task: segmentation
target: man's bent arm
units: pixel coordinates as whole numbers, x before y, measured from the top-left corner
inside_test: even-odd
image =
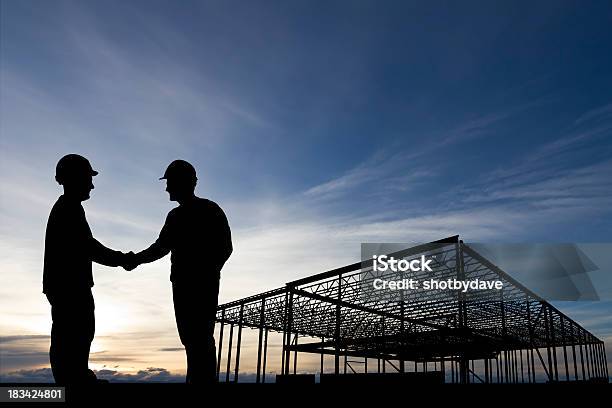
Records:
[[[104,265],[114,267],[122,265],[124,261],[124,255],[122,252],[113,250],[105,246],[94,238],[92,236],[91,241],[91,259],[95,262]]]
[[[136,254],[136,259],[139,264],[153,262],[164,257],[171,251],[162,245],[158,239],[156,242],[146,249]]]

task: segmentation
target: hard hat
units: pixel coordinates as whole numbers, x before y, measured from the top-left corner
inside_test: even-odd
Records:
[[[89,175],[94,176],[99,173],[93,169],[89,161],[83,156],[76,154],[68,154],[61,158],[56,165],[56,180],[61,184],[66,180],[76,176]]]
[[[179,179],[193,181],[197,180],[195,168],[191,164],[186,161],[182,160],[175,160],[169,164],[164,174],[159,180],[168,179]]]

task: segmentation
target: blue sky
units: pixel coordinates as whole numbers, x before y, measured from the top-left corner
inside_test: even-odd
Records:
[[[225,301],[282,285],[292,279],[356,261],[360,242],[416,242],[460,233],[466,241],[509,242],[609,242],[612,231],[612,53],[612,6],[607,2],[466,2],[162,1],[0,1],[0,271],[4,284],[0,290],[0,330],[3,336],[35,336],[49,334],[48,306],[40,291],[44,229],[49,209],[61,190],[53,180],[54,165],[63,154],[77,152],[87,156],[100,173],[86,211],[93,231],[106,245],[123,250],[140,250],[154,240],[171,204],[158,178],[170,161],[180,157],[193,162],[199,173],[198,193],[217,201],[226,210],[233,230],[236,251],[224,270],[220,299]],[[99,338],[94,348],[101,355],[100,364],[128,372],[152,366],[179,372],[183,355],[155,351],[180,347],[174,331],[166,260],[131,272],[95,267]],[[21,368],[45,368],[46,338],[27,338],[37,344],[4,346],[4,373]],[[570,316],[575,311],[598,336],[612,338],[611,304],[562,304]],[[135,339],[149,338],[145,353],[134,346]]]

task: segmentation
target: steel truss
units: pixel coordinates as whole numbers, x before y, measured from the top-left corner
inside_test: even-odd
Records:
[[[265,382],[269,332],[283,333],[280,374],[288,375],[297,372],[297,352],[321,354],[320,373],[324,372],[324,355],[334,355],[334,374],[356,372],[348,359],[364,364],[362,372],[368,373],[368,362],[376,362],[369,372],[384,372],[388,369],[400,373],[430,370],[432,365],[449,382],[461,383],[480,382],[536,382],[543,371],[545,381],[608,381],[607,361],[603,342],[550,304],[522,285],[460,240],[458,235],[391,254],[398,258],[414,258],[423,254],[435,255],[437,275],[462,280],[501,280],[505,286],[502,291],[484,291],[479,293],[450,291],[401,291],[400,298],[391,294],[386,298],[363,290],[375,277],[371,262],[359,262],[288,283],[283,287],[217,306],[219,332],[217,376],[221,374],[223,338],[229,325],[229,343],[226,360],[225,381],[230,381],[233,334],[237,329],[233,374],[233,381],[238,381],[242,332],[243,327],[258,330],[258,344],[256,382]],[[428,272],[406,272],[405,278],[424,279]],[[305,343],[301,338],[312,339]]]

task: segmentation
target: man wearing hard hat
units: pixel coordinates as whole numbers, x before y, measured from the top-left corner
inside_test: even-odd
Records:
[[[93,176],[98,174],[84,156],[69,154],[60,159],[56,167],[56,181],[63,186],[64,193],[57,200],[50,213],[46,230],[43,279],[43,290],[50,304],[53,321],[51,335],[50,362],[55,381],[60,384],[76,384],[100,381],[88,367],[89,353],[95,330],[94,301],[91,290],[93,285],[92,262],[110,266],[125,265],[127,254],[107,248],[93,237],[81,203],[90,198],[90,193],[93,188]]]
[[[166,180],[170,200],[178,202],[178,206],[169,212],[157,240],[148,248],[134,255],[132,264],[125,269],[130,270],[143,263],[153,262],[171,253],[171,280],[176,321],[181,342],[185,347],[187,358],[187,383],[204,384],[215,382],[216,373],[216,363],[215,342],[213,336],[219,288],[220,272],[233,250],[230,229],[225,213],[215,202],[197,197],[195,191],[197,180],[195,168],[185,160],[176,160],[169,165],[160,180]]]

